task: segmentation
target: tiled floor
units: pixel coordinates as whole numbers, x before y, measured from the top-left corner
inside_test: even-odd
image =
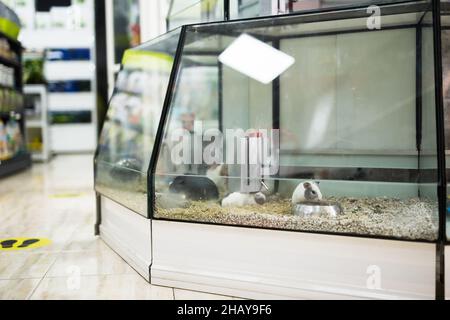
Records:
[[[13,238],[47,238],[52,240],[52,245],[43,248],[6,252],[0,251],[0,299],[179,299],[188,300],[229,299],[231,298],[183,290],[153,286],[149,284],[98,238],[93,233],[95,210],[93,183],[92,157],[85,155],[58,157],[48,164],[35,165],[31,170],[0,181],[0,239]]]

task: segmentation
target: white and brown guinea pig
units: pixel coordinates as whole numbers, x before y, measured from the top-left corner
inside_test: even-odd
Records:
[[[235,192],[226,197],[222,202],[222,207],[240,207],[252,205],[262,205],[267,201],[266,197],[262,192],[250,194]]]
[[[296,204],[304,202],[315,201],[319,201],[323,200],[323,196],[319,187],[317,183],[309,181],[300,184],[296,189],[293,194],[292,201],[293,204]]]

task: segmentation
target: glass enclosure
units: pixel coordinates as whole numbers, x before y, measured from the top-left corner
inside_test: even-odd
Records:
[[[231,19],[238,19],[279,15],[297,12],[301,12],[318,9],[344,8],[346,7],[365,6],[366,8],[372,4],[388,4],[404,2],[409,2],[406,0],[308,0],[231,0],[227,1],[221,0],[169,0],[170,6],[167,21],[168,30],[184,25],[205,22],[212,22],[225,20],[225,14],[228,13]]]
[[[204,22],[222,21],[224,19],[225,11],[224,0],[170,0],[170,5],[167,20],[167,29],[170,30],[179,27],[183,25]]]
[[[228,14],[231,19],[237,19],[280,15],[290,13],[318,9],[338,8],[354,6],[368,6],[373,3],[379,3],[383,1],[371,0],[292,0],[231,0],[227,1],[221,0],[169,0],[169,10],[167,18],[167,29],[171,30],[180,26],[188,24],[211,22],[226,20],[225,16]],[[386,3],[404,2],[404,0],[387,0]]]
[[[166,93],[181,30],[178,29],[144,45],[126,52],[123,61],[123,68],[119,73],[114,94],[111,100],[100,139],[95,163],[96,169],[96,191],[122,204],[132,210],[144,216],[148,217],[147,194],[147,174]]]
[[[138,50],[164,53],[173,59],[178,42],[177,63],[173,65],[171,86],[167,88],[169,73],[158,68],[156,81],[141,81],[124,91],[119,84],[111,103],[97,159],[96,191],[139,213],[155,219],[305,232],[362,236],[421,241],[436,241],[439,236],[439,202],[439,162],[438,135],[435,63],[434,21],[430,1],[378,1],[380,17],[360,5],[344,10],[308,11],[303,14],[193,25],[189,25]],[[140,106],[142,134],[129,133],[130,117],[118,122],[116,114],[125,114],[129,108],[128,95],[135,85],[143,89],[160,88],[160,97]],[[126,62],[121,75],[129,72]]]
[[[422,22],[431,16],[427,2],[419,2],[412,5],[395,6],[383,11],[381,30],[368,30],[366,10],[354,10],[346,16],[336,14],[299,16],[254,21],[188,26],[177,77],[177,86],[171,103],[155,175],[155,218],[304,231],[340,233],[427,240],[436,240],[438,235],[437,176],[433,34],[431,26]],[[279,167],[263,174],[249,175],[248,164],[237,160],[241,142],[261,134],[261,140],[273,145],[273,129],[279,129]],[[295,62],[277,78],[268,82],[258,81],[244,66],[261,54],[256,44],[246,43],[247,38],[279,50]],[[209,83],[212,94],[203,89],[208,76],[204,74],[205,66],[210,69],[216,68],[220,79]],[[221,64],[221,58],[239,40],[241,44],[231,62]],[[218,146],[219,155],[208,162],[206,156],[211,145]],[[219,97],[219,102],[197,101],[205,97]],[[304,196],[310,190],[318,194],[317,198]],[[251,188],[243,185],[245,179],[250,180]],[[250,152],[259,152],[253,145]],[[228,130],[235,134],[231,140]],[[311,200],[317,203],[308,207]],[[220,137],[213,132],[224,133]],[[272,158],[275,167],[277,160]]]

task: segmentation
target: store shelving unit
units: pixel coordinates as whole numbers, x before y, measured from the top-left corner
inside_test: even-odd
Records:
[[[95,68],[93,60],[89,58],[68,60],[70,59],[51,60],[47,59],[44,70],[45,76],[49,83],[49,107],[51,122],[52,151],[56,153],[77,152],[88,152],[95,149],[96,141],[96,106],[94,90],[95,86]],[[65,51],[84,48],[82,49],[90,52],[89,57],[93,56],[91,44],[86,43],[82,46],[68,47],[57,49]],[[82,135],[83,139],[78,139],[69,145],[66,142],[70,137]],[[55,47],[48,49],[55,50]]]
[[[97,119],[95,90],[96,86],[95,59],[95,45],[92,10],[85,9],[93,7],[93,1],[84,1],[82,17],[85,21],[82,25],[70,26],[69,21],[66,26],[61,26],[52,22],[44,26],[40,23],[36,23],[27,27],[21,32],[20,39],[28,49],[48,51],[48,53],[44,66],[44,74],[48,84],[49,135],[51,143],[50,151],[57,154],[65,153],[91,152],[95,150],[97,142]],[[73,85],[77,86],[79,82],[89,82],[89,88],[81,90],[72,90]],[[89,51],[89,56],[83,55],[70,56],[75,51]],[[38,15],[47,15],[49,13],[37,12]],[[35,8],[28,9],[35,13]]]
[[[48,95],[46,85],[26,85],[24,88],[24,92],[27,102],[26,108],[27,107],[26,113],[27,117],[26,121],[27,135],[27,144],[31,153],[33,161],[41,161],[46,162],[51,158],[50,146],[48,109]]]
[[[0,88],[2,98],[0,102],[0,118],[4,132],[0,132],[0,148],[3,148],[3,154],[0,153],[0,178],[4,177],[25,169],[31,165],[31,157],[26,149],[25,142],[26,133],[25,130],[25,120],[23,103],[22,67],[20,62],[22,57],[22,46],[20,42],[11,38],[0,31],[0,40],[6,41],[11,51],[14,58],[0,56],[0,66],[13,69],[13,77],[12,86],[3,84]],[[15,132],[14,137],[8,136],[7,129],[8,124],[18,125],[19,132]],[[14,147],[11,147],[11,139],[14,139]]]

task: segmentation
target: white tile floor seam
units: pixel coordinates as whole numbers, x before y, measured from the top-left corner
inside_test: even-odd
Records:
[[[175,288],[174,289],[174,296],[175,300],[214,300],[246,300],[244,299],[239,297],[220,295],[218,295],[206,292],[198,291],[193,291],[185,289]]]
[[[169,300],[182,299],[186,300],[207,299],[234,299],[229,297],[217,296],[211,294],[151,285],[100,239],[94,235],[95,213],[95,194],[93,186],[93,163],[92,156],[86,155],[59,156],[48,164],[38,164],[26,172],[0,180],[0,240],[18,237],[42,237],[52,240],[51,246],[35,249],[0,253],[0,299],[29,299],[70,300],[89,299],[121,300],[128,299],[160,299]]]
[[[39,287],[43,280],[46,276],[49,271],[54,264],[55,262],[56,264],[56,258],[53,263],[49,268],[44,275],[39,281],[35,287],[27,298],[26,300],[31,300],[31,299],[33,295]]]
[[[28,300],[40,281],[40,279],[25,279],[21,280],[0,280],[0,300]]]
[[[168,288],[153,286],[149,284],[137,274],[128,274],[126,275],[106,275],[100,276],[96,275],[86,276],[82,276],[78,278],[64,277],[44,278],[39,286],[31,298],[32,299],[46,299],[50,300],[61,299],[87,300],[102,299],[129,300],[127,299],[145,300],[149,299],[154,300],[169,300],[173,299],[173,288]],[[121,290],[117,290],[118,285]]]

